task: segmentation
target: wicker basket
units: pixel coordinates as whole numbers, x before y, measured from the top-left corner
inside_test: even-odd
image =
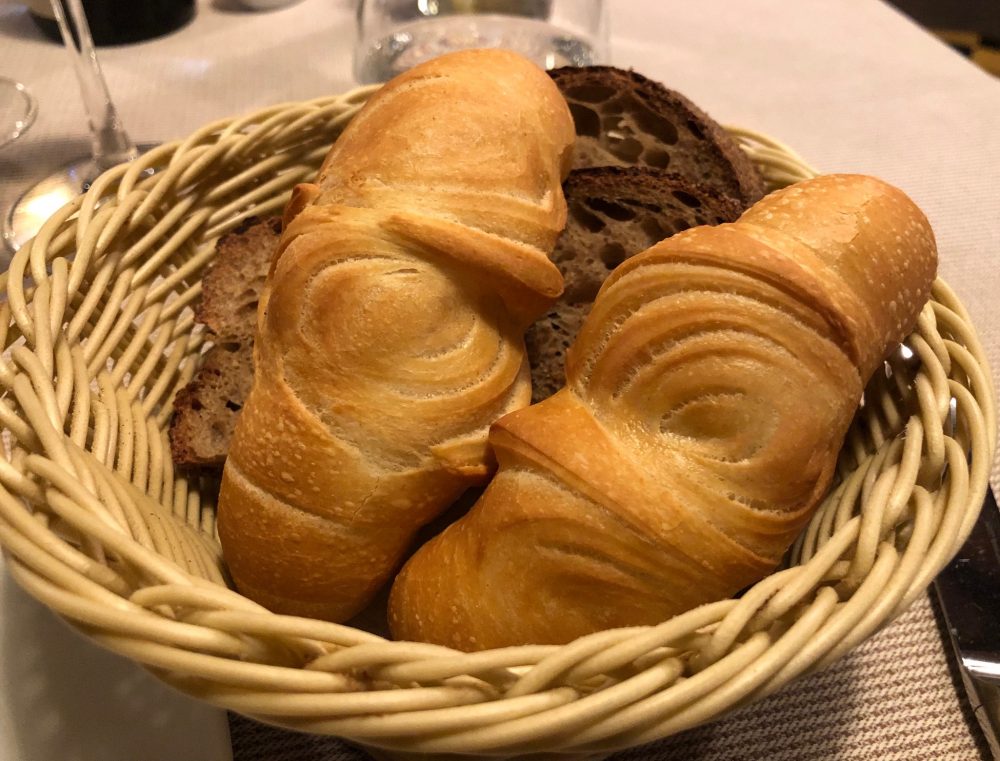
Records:
[[[331,142],[373,90],[359,89],[340,97],[276,106],[240,119],[220,121],[104,174],[84,196],[60,210],[15,258],[4,281],[9,299],[0,305],[2,338],[0,421],[7,435],[7,459],[0,458],[0,538],[13,576],[25,589],[100,644],[149,667],[160,679],[204,701],[298,730],[339,735],[359,744],[407,753],[594,757],[676,733],[773,692],[795,677],[828,665],[902,612],[955,553],[975,522],[993,458],[996,428],[992,383],[979,343],[963,307],[945,284],[938,282],[906,349],[872,383],[842,452],[839,483],[791,551],[787,565],[737,598],[705,605],[656,626],[599,632],[562,647],[530,646],[466,654],[431,645],[390,642],[365,631],[313,620],[273,615],[227,587],[214,527],[215,482],[175,474],[164,433],[175,391],[189,381],[206,339],[191,314],[217,237],[250,215],[277,212],[294,184],[312,176]],[[814,174],[792,151],[757,134],[733,130],[773,188]]]

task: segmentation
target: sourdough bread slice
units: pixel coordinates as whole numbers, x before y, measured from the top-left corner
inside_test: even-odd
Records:
[[[278,216],[262,220],[251,217],[229,233],[219,239],[216,245],[216,257],[204,275],[201,300],[196,312],[196,319],[204,324],[217,336],[252,342],[256,327],[257,305],[281,231],[281,221]]]
[[[169,431],[172,457],[175,464],[190,467],[222,468],[240,411],[251,387],[253,376],[252,341],[229,341],[213,345],[201,358],[199,368],[191,382],[176,395],[174,402],[174,413]]]
[[[546,398],[564,385],[564,354],[576,336],[604,280],[618,264],[667,237],[690,227],[706,224],[712,225],[737,219],[742,211],[742,204],[710,188],[665,171],[645,168],[605,167],[572,171],[563,186],[568,208],[567,224],[556,245],[553,260],[564,274],[565,288],[560,300],[530,328],[526,336],[528,355],[532,370],[533,403]]]
[[[668,170],[750,205],[763,196],[763,183],[753,164],[726,130],[684,96],[634,72],[603,66],[559,68],[549,72],[569,105],[577,130],[574,168],[605,166],[640,166]]]
[[[238,416],[252,383],[253,373],[252,355],[258,302],[281,230],[280,217],[261,220],[252,217],[217,242],[215,259],[203,278],[202,298],[195,315],[215,336],[215,343],[200,359],[201,364],[191,382],[176,395],[169,433],[173,461],[179,466],[221,468],[224,463]]]

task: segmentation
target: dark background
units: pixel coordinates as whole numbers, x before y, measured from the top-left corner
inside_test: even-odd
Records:
[[[931,31],[982,68],[1000,77],[1000,0],[889,0],[891,4]]]

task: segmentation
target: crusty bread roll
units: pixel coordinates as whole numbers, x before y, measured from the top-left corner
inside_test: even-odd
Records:
[[[225,559],[238,590],[274,611],[342,621],[358,611],[395,570],[414,533],[470,485],[484,481],[494,466],[486,441],[490,423],[530,401],[530,385],[523,344],[524,330],[561,293],[562,277],[548,258],[566,215],[560,184],[571,162],[574,124],[556,87],[540,69],[513,53],[483,50],[450,54],[402,74],[373,96],[332,147],[315,185],[299,186],[286,209],[285,227],[259,307],[254,384],[237,426],[222,480],[218,524]]]
[[[830,485],[838,453],[866,381],[889,349],[908,334],[929,294],[936,267],[936,247],[926,218],[902,192],[870,177],[833,175],[804,182],[762,199],[735,223],[690,229],[619,265],[602,288],[567,360],[567,386],[543,403],[507,415],[493,426],[490,436],[500,469],[473,511],[419,550],[396,579],[390,598],[390,624],[395,638],[433,642],[469,650],[527,643],[562,643],[599,629],[656,623],[703,603],[726,598],[772,571]]]

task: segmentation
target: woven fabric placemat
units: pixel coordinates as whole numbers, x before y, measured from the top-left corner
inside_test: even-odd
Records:
[[[797,681],[771,697],[717,721],[649,745],[613,755],[612,761],[815,761],[989,761],[989,750],[960,683],[953,651],[945,647],[940,613],[925,594],[898,620],[826,670]],[[235,714],[229,714],[234,761],[367,761],[368,755],[336,739],[296,733],[268,726]]]

